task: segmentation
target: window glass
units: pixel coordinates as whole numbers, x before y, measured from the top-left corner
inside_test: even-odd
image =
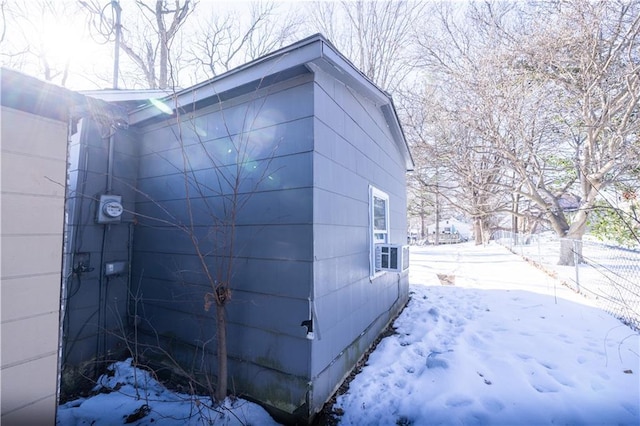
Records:
[[[370,233],[371,237],[370,252],[371,265],[370,270],[370,275],[373,276],[380,272],[375,266],[376,262],[376,244],[389,243],[389,196],[385,193],[376,188],[371,186],[370,189]]]
[[[386,213],[387,201],[374,195],[373,200],[373,215],[374,231],[387,231],[387,217]]]

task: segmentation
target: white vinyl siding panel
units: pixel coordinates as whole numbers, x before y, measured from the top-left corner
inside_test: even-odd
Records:
[[[1,168],[2,218],[2,246],[1,263],[2,281],[1,350],[2,424],[20,421],[24,424],[55,424],[60,295],[67,150],[67,123],[3,107],[1,136],[2,142]]]

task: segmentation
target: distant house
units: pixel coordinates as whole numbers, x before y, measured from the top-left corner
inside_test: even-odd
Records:
[[[580,208],[581,201],[581,197],[577,195],[570,193],[564,193],[559,197],[558,202],[559,207],[565,212],[569,213],[574,212]]]
[[[440,244],[457,243],[470,240],[471,232],[470,225],[454,218],[449,218],[439,222],[438,226],[434,223],[427,226],[427,239],[428,243],[433,244],[435,243],[435,235],[437,231],[439,235],[438,239]]]
[[[236,190],[246,201],[235,219],[233,294],[227,310],[231,391],[257,401],[285,415],[307,420],[319,411],[381,331],[408,301],[408,271],[399,246],[406,243],[406,172],[414,166],[390,96],[367,79],[321,35],[315,35],[191,88],[173,94],[137,100],[135,92],[115,91],[93,94],[129,110],[126,123],[111,116],[88,117],[79,124],[81,130],[71,142],[68,214],[67,285],[62,387],[70,394],[89,361],[112,359],[128,351],[123,339],[135,330],[140,341],[159,345],[191,372],[215,375],[215,312],[203,309],[206,288],[191,236],[175,225],[193,225],[195,239],[206,246],[207,262],[226,261],[217,256],[216,217],[220,218],[234,186],[226,179],[241,170],[243,178]],[[247,149],[241,162],[236,148],[244,143]]]

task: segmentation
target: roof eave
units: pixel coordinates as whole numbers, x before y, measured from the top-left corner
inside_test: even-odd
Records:
[[[210,98],[221,98],[221,94],[254,82],[260,82],[268,77],[298,66],[303,65],[313,70],[315,66],[355,88],[361,94],[369,98],[381,109],[393,138],[404,159],[407,170],[413,170],[414,163],[390,95],[379,88],[361,72],[346,58],[338,52],[324,36],[317,34],[286,47],[187,89],[175,93],[162,99],[163,103],[173,111],[184,109]],[[146,105],[131,112],[129,117],[130,125],[144,122],[165,113],[153,105]]]
[[[256,81],[260,81],[266,77],[310,61],[321,56],[322,46],[321,36],[313,36],[288,47],[229,71],[204,82],[163,98],[163,102],[174,111],[199,102],[205,99],[218,97],[223,93],[243,85]],[[130,124],[140,123],[164,113],[152,105],[147,105],[130,112]]]

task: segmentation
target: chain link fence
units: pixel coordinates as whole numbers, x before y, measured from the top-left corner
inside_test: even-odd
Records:
[[[640,330],[640,251],[622,248],[589,241],[560,239],[548,233],[530,235],[518,234],[507,231],[500,231],[494,235],[497,242],[536,264],[541,268],[552,274],[579,293],[596,300],[599,306],[636,330]],[[571,247],[575,266],[564,266],[558,265],[561,243]]]

